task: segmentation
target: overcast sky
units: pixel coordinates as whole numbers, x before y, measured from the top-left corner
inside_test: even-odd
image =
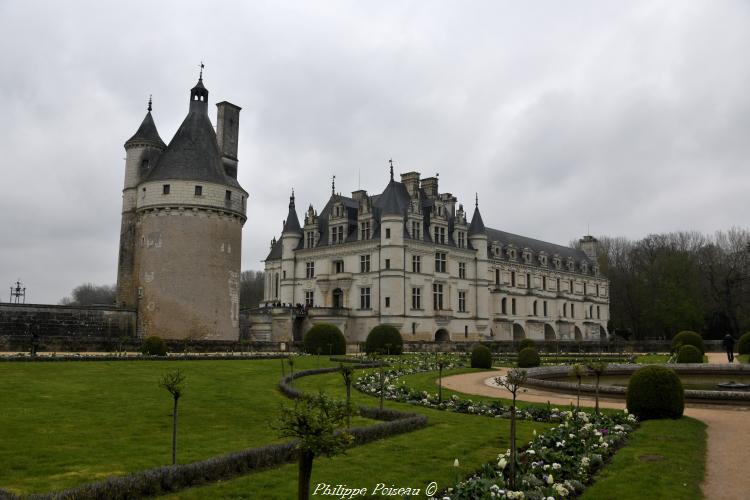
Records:
[[[640,237],[649,233],[688,230],[707,232],[738,226],[747,228],[750,207],[750,1],[434,2],[342,2],[326,1],[290,2],[77,2],[0,0],[0,187],[0,300],[8,300],[8,288],[17,277],[26,282],[29,302],[56,303],[82,282],[115,283],[126,141],[144,118],[149,93],[154,95],[154,121],[167,144],[188,111],[189,90],[196,82],[200,60],[206,62],[204,81],[210,92],[210,115],[215,124],[215,103],[226,100],[241,106],[239,181],[251,195],[243,235],[243,270],[261,269],[272,237],[279,235],[291,188],[295,189],[300,217],[310,202],[320,210],[330,194],[330,176],[335,174],[337,190],[347,194],[360,187],[376,194],[388,183],[388,159],[393,157],[396,173],[418,170],[424,176],[440,173],[440,190],[453,193],[469,208],[477,191],[485,225],[563,244],[586,233]]]

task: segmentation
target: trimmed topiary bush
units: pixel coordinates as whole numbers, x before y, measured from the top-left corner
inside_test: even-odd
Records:
[[[702,338],[698,333],[691,331],[682,331],[675,335],[672,341],[672,351],[675,352],[683,345],[693,345],[701,351],[701,355],[705,353],[705,345]]]
[[[745,354],[750,354],[750,331],[741,336],[739,340],[737,345],[738,353],[742,355]]]
[[[377,353],[396,355],[402,354],[403,350],[403,339],[397,328],[390,325],[377,325],[370,331],[366,340],[365,348],[366,354]]]
[[[696,347],[692,345],[687,344],[681,346],[678,351],[676,361],[678,363],[703,363],[703,353]]]
[[[151,336],[144,339],[141,349],[142,354],[150,356],[167,356],[167,347],[165,341],[161,338],[157,336]]]
[[[530,347],[536,349],[536,342],[533,340],[529,338],[523,338],[519,343],[518,348],[518,352]]]
[[[472,350],[471,357],[471,368],[481,368],[490,369],[492,366],[492,356],[490,351],[487,347],[482,345],[478,345]]]
[[[331,324],[322,323],[313,326],[304,336],[304,346],[305,352],[312,354],[338,355],[342,355],[346,353],[346,340],[339,328]]]
[[[540,357],[537,351],[534,347],[528,347],[523,349],[519,352],[518,357],[517,364],[519,368],[526,368],[539,366],[541,362]]]
[[[681,381],[673,369],[652,365],[638,369],[630,378],[626,394],[628,411],[633,414],[641,420],[669,418],[678,418],[682,416],[684,409],[684,389]]]

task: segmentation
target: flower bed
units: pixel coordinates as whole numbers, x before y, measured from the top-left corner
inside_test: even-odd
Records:
[[[636,418],[624,412],[608,415],[594,415],[583,412],[564,411],[560,413],[562,421],[560,425],[536,436],[517,456],[517,489],[509,489],[509,474],[510,450],[497,456],[497,463],[485,464],[481,471],[447,489],[439,498],[446,500],[521,499],[532,500],[561,499],[580,495],[593,476],[624,443],[637,424]]]
[[[494,401],[489,403],[462,398],[456,395],[441,401],[437,393],[430,393],[409,388],[404,381],[397,380],[404,376],[429,371],[436,371],[437,367],[433,359],[429,358],[410,362],[400,368],[390,368],[383,371],[384,398],[390,400],[442,410],[500,418],[510,418],[511,407],[498,401]],[[524,408],[517,408],[517,418],[543,422],[556,422],[561,421],[560,414],[549,407],[541,407],[531,406]],[[358,377],[354,384],[357,389],[364,393],[379,397],[381,384],[379,371],[373,371]],[[457,358],[447,361],[443,369],[448,369],[463,366],[464,358]],[[395,364],[398,360],[388,359],[389,364]]]

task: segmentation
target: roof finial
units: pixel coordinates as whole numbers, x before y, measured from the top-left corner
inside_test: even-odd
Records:
[[[150,112],[152,111],[152,95],[150,95],[149,98],[147,110]]]
[[[475,208],[479,209],[478,208],[478,193],[475,193]]]
[[[200,67],[199,81],[202,81],[202,73],[205,66],[203,62],[201,60]]]
[[[335,195],[335,180],[336,176],[334,174],[332,177],[332,195]]]
[[[393,181],[394,179],[393,161],[392,159],[389,160],[390,166],[390,180]]]

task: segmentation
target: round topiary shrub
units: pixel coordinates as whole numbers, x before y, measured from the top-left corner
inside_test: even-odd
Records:
[[[737,348],[739,354],[750,354],[750,331],[741,336],[738,342]]]
[[[696,347],[692,345],[687,344],[681,346],[678,351],[676,361],[678,363],[703,363],[703,353]]]
[[[390,325],[377,325],[370,331],[366,340],[365,350],[368,354],[375,353],[398,355],[402,354],[403,350],[403,339],[397,328]]]
[[[526,368],[539,366],[541,362],[540,357],[537,351],[534,347],[528,347],[523,349],[519,352],[518,357],[517,364],[519,368]]]
[[[703,355],[705,352],[705,345],[702,338],[698,333],[691,331],[682,331],[675,335],[672,341],[672,351],[675,352],[683,345],[692,345],[699,349]]]
[[[305,352],[312,354],[339,355],[344,355],[346,352],[346,340],[339,328],[331,324],[322,323],[313,326],[304,336],[304,346]]]
[[[492,355],[490,351],[487,347],[482,345],[478,345],[472,350],[471,357],[471,368],[481,368],[490,369],[492,366]]]
[[[633,414],[641,420],[668,418],[678,418],[682,416],[684,409],[684,391],[682,383],[674,370],[660,366],[651,365],[638,369],[630,378],[626,395],[628,411]]]
[[[141,348],[142,354],[150,356],[167,356],[167,347],[165,341],[161,338],[157,336],[146,337],[143,342]]]
[[[536,342],[533,340],[529,338],[523,338],[519,343],[518,348],[518,352],[522,351],[524,349],[528,348],[532,348],[536,349]]]

